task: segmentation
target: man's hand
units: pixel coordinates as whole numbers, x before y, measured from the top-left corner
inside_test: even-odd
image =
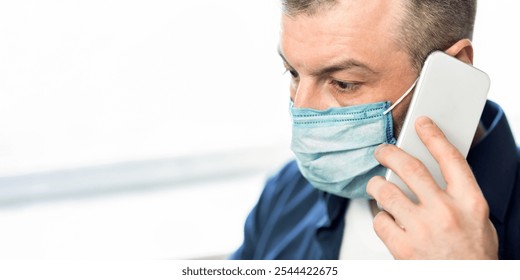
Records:
[[[375,231],[396,259],[498,259],[498,238],[494,227],[489,218],[489,208],[467,162],[454,146],[450,144],[440,129],[428,117],[421,117],[417,119],[415,127],[419,137],[439,164],[447,185],[445,191],[440,188],[426,168],[420,161],[393,145],[381,145],[375,152],[376,159],[383,165],[397,173],[415,194],[419,201],[418,205],[408,199],[398,187],[379,176],[372,178],[367,185],[367,192],[376,199],[385,210],[378,213],[373,220]]]

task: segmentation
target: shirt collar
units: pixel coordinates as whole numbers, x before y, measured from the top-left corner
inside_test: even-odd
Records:
[[[502,109],[495,103],[491,101],[487,101],[481,118],[481,122],[487,130],[487,132],[483,139],[474,147],[468,153],[467,160],[473,171],[483,193],[489,205],[491,216],[501,222],[503,222],[514,186],[517,166],[517,148],[512,133],[505,115]]]

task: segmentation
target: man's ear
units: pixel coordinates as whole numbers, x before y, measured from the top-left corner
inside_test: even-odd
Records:
[[[461,39],[445,51],[447,54],[457,58],[458,59],[468,64],[473,64],[473,49],[471,41],[468,39]]]

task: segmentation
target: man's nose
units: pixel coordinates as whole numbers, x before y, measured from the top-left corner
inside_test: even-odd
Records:
[[[295,108],[301,108],[320,109],[320,95],[319,88],[311,83],[303,80],[301,80],[298,85],[295,92],[295,96],[293,98],[293,104]]]

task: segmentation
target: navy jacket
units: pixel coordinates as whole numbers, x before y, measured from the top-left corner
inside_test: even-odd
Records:
[[[338,259],[343,235],[345,213],[349,200],[314,189],[301,174],[293,160],[268,181],[257,204],[248,216],[245,225],[244,241],[240,248],[232,255],[230,259]],[[516,145],[506,118],[501,108],[495,103],[488,101],[480,120],[487,129],[486,137],[470,150],[467,159],[490,207],[490,218],[496,228],[499,240],[499,258],[504,259],[520,259],[520,150]]]

